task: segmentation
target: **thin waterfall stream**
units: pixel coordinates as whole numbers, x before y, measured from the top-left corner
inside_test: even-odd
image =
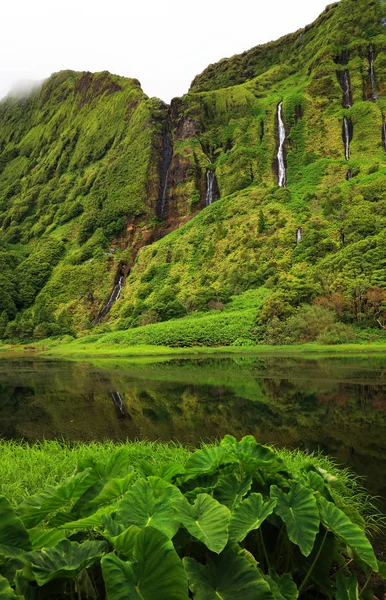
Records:
[[[384,116],[383,126],[382,127],[382,132],[383,146],[386,151],[386,121]]]
[[[121,274],[117,282],[114,286],[109,298],[106,304],[102,308],[99,313],[96,320],[99,324],[102,320],[108,313],[111,309],[112,305],[120,298],[123,286],[123,280],[125,275]]]
[[[375,99],[377,98],[376,93],[376,86],[375,71],[374,64],[375,58],[373,46],[371,43],[369,46],[368,58],[370,67],[369,72],[370,79],[372,92],[372,98]]]
[[[286,186],[286,172],[284,151],[284,147],[286,139],[286,132],[285,127],[282,116],[283,101],[278,105],[277,114],[278,126],[279,142],[279,146],[277,155],[278,169],[278,184],[281,188]]]
[[[207,169],[206,174],[206,206],[207,206],[211,205],[214,201],[215,197],[215,173],[209,169]]]
[[[172,138],[171,127],[168,116],[165,120],[162,135],[162,150],[161,159],[159,165],[159,189],[158,198],[156,206],[156,215],[158,219],[164,219],[168,202],[169,182],[169,178],[173,155],[173,142]]]
[[[343,71],[338,71],[337,74],[340,85],[343,93],[343,97],[342,104],[344,108],[352,108],[352,96],[350,80],[349,71],[345,70]]]
[[[343,129],[343,138],[345,150],[345,157],[347,161],[350,159],[350,142],[352,138],[352,136],[350,128],[350,123],[349,119],[345,116],[344,118]]]

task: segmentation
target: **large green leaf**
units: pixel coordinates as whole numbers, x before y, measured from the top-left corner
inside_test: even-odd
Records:
[[[22,521],[15,513],[12,507],[8,501],[4,496],[0,496],[0,554],[4,556],[15,556],[26,550],[31,550],[32,548],[28,533]]]
[[[7,579],[3,577],[0,574],[0,600],[17,600],[20,598],[11,587]]]
[[[272,486],[271,491],[271,497],[278,502],[275,508],[275,513],[279,515],[286,525],[288,536],[291,541],[298,545],[303,555],[308,556],[312,551],[316,536],[319,530],[320,522],[319,512],[316,501],[311,491],[300,483],[296,482],[292,487],[289,493],[285,494],[277,486]]]
[[[168,482],[172,482],[177,476],[182,475],[185,471],[184,466],[179,463],[175,463],[175,462],[157,465],[145,460],[141,460],[137,466],[137,470],[140,475],[145,478],[151,476],[156,476],[161,478]]]
[[[225,463],[234,461],[234,459],[229,459],[229,446],[213,446],[211,447],[207,447],[203,449],[195,451],[188,460],[186,464],[186,474],[202,473],[209,472]]]
[[[122,478],[116,478],[109,480],[98,494],[86,504],[85,509],[95,509],[115,501],[127,492],[132,484],[135,473],[132,472]]]
[[[228,539],[228,528],[230,512],[228,508],[222,505],[209,495],[205,494],[199,494],[192,506],[183,496],[176,506],[176,510],[180,521],[189,532],[193,536],[204,543],[208,548],[214,552],[218,553],[222,551],[227,543]]]
[[[112,453],[107,461],[98,461],[91,457],[80,462],[78,466],[78,471],[82,471],[86,469],[90,470],[90,478],[92,478],[92,484],[78,499],[73,508],[74,517],[80,516],[88,516],[96,507],[88,505],[100,494],[108,483],[114,479],[125,478],[134,470],[131,465],[132,459],[129,449],[124,446]]]
[[[229,529],[229,540],[237,542],[241,542],[247,535],[251,531],[259,528],[264,521],[273,511],[276,505],[276,500],[272,499],[265,503],[261,494],[252,493],[247,499],[238,504],[232,513],[230,518]]]
[[[28,530],[28,532],[33,550],[39,550],[43,548],[49,547],[53,547],[61,541],[66,538],[66,532],[55,529],[46,530],[39,528],[33,528]]]
[[[320,512],[323,524],[337,536],[344,540],[346,544],[354,550],[361,560],[370,566],[374,572],[378,572],[378,564],[371,544],[364,533],[359,526],[353,523],[346,514],[332,503],[327,501],[325,498],[321,497],[319,499]]]
[[[87,469],[91,469],[96,475],[98,479],[110,480],[114,478],[121,478],[125,476],[134,469],[131,467],[132,459],[132,453],[129,448],[128,448],[123,445],[113,452],[112,452],[107,461],[105,460],[96,460],[93,456],[82,460],[78,463],[77,472],[82,472]]]
[[[221,476],[214,490],[213,495],[220,503],[226,505],[231,511],[237,503],[238,504],[251,488],[252,482],[252,477],[247,476],[240,478],[234,473],[230,473]]]
[[[351,575],[350,577],[346,578],[342,573],[338,573],[336,577],[336,591],[335,600],[359,600],[359,594],[358,583],[356,575]]]
[[[124,524],[125,528],[131,525],[136,525],[141,528],[148,527],[153,527],[161,531],[171,539],[178,530],[180,522],[175,516],[174,507],[175,502],[180,499],[182,495],[178,488],[157,477],[149,477],[148,480],[141,479],[136,482],[122,500],[116,515],[116,521]]]
[[[273,600],[274,598],[268,583],[264,579],[260,571],[247,559],[233,549],[228,548],[217,557],[210,557],[206,565],[201,564],[191,558],[184,558],[183,561],[188,578],[190,590],[192,591],[194,600]]]
[[[31,563],[31,570],[39,586],[43,586],[48,582],[54,579],[61,578],[70,578],[75,576],[83,569],[100,560],[107,550],[108,546],[106,542],[101,542],[87,541],[81,544],[64,540],[56,546],[52,548],[48,548],[40,552],[30,552],[25,555],[25,559]]]
[[[66,505],[70,502],[74,504],[93,483],[93,479],[90,475],[90,470],[87,470],[68,478],[64,483],[57,488],[54,494],[43,499],[40,506],[36,506],[32,505],[28,506],[20,506],[22,520],[28,529],[37,525],[48,515],[54,511],[58,510]]]
[[[126,556],[131,560],[135,559],[134,558],[134,550],[137,537],[141,529],[135,525],[131,525],[124,531],[117,536],[105,535],[105,536],[113,546],[115,550]]]
[[[253,469],[263,469],[267,471],[276,471],[284,468],[284,463],[271,448],[258,444],[252,436],[247,436],[232,446],[231,447],[232,454],[241,462],[244,468]]]
[[[63,518],[63,523],[56,517],[53,523],[58,527],[62,529],[71,530],[76,530],[97,527],[102,526],[104,517],[110,514],[116,509],[113,505],[108,507],[103,507],[101,508],[91,515],[74,521],[69,521],[63,517],[71,517],[68,513],[65,515],[61,515]]]
[[[270,583],[271,591],[274,591],[275,600],[277,595],[278,600],[283,598],[286,600],[297,600],[298,596],[298,589],[290,574],[286,573],[282,575],[278,575],[273,569],[269,569],[269,574],[266,578]]]
[[[136,539],[134,550],[135,563],[125,562],[118,558],[113,552],[101,559],[102,571],[105,584],[107,600],[188,600],[188,589],[186,575],[182,563],[169,539],[159,531],[148,526],[139,532]]]

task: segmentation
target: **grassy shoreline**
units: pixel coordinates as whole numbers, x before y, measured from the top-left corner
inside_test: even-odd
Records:
[[[279,346],[272,346],[264,345],[243,347],[231,346],[208,347],[204,346],[190,347],[176,347],[149,345],[139,345],[123,347],[117,344],[113,345],[97,344],[96,342],[88,343],[80,339],[74,342],[66,343],[50,340],[45,340],[32,344],[8,345],[0,346],[0,355],[19,354],[32,354],[41,357],[74,359],[78,358],[107,357],[169,357],[208,355],[262,355],[303,356],[321,354],[330,356],[355,355],[364,355],[376,353],[386,353],[386,343],[381,342],[332,345],[324,345],[313,343]]]

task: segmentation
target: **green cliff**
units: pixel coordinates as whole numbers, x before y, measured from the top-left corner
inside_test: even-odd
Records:
[[[0,103],[0,335],[6,339],[28,339],[87,331],[131,330],[129,342],[159,340],[141,332],[164,327],[157,322],[186,319],[174,327],[184,329],[186,320],[197,329],[232,327],[225,342],[266,340],[273,343],[305,338],[298,320],[320,321],[331,338],[352,339],[352,325],[380,330],[386,323],[386,4],[378,0],[343,0],[328,7],[312,25],[279,40],[211,65],[194,79],[189,93],[167,105],[142,93],[139,82],[105,73],[58,72],[26,98],[9,97]],[[223,343],[221,337],[214,336],[213,343]]]

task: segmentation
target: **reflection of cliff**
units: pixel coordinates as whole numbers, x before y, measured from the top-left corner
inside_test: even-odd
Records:
[[[157,364],[122,363],[111,369],[109,363],[98,362],[98,366],[76,363],[30,361],[27,369],[9,368],[0,370],[0,435],[9,438],[39,439],[62,438],[72,440],[128,439],[142,438],[167,440],[174,439],[193,446],[203,440],[218,438],[229,432],[237,436],[252,433],[262,442],[303,448],[310,450],[320,448],[336,457],[340,462],[352,465],[358,473],[368,475],[370,488],[379,493],[384,493],[382,481],[386,481],[386,463],[383,459],[386,449],[386,390],[381,370],[382,362],[377,356],[370,369],[354,359],[336,362],[332,360],[318,361],[255,359],[220,359],[174,360]],[[123,400],[125,417],[118,418],[117,409],[111,397],[112,392],[118,392]]]

